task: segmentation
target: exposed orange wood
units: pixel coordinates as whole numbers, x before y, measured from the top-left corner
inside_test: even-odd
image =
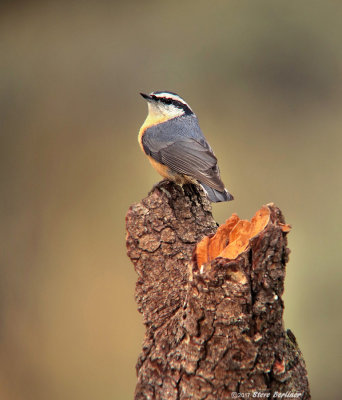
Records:
[[[250,240],[264,230],[270,220],[270,210],[268,206],[264,206],[259,210],[258,210],[251,220],[240,220],[237,214],[233,214],[224,224],[219,227],[216,233],[212,238],[204,237],[198,244],[196,248],[197,265],[200,267],[217,257],[221,257],[230,259],[234,259],[248,248]],[[287,233],[290,229],[290,225],[281,224],[282,231]]]

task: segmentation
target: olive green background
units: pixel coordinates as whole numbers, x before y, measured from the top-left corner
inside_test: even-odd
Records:
[[[153,170],[138,147],[137,133],[148,111],[145,102],[137,93],[171,89],[186,99],[197,114],[203,131],[218,157],[223,181],[235,197],[235,202],[213,205],[214,216],[221,223],[234,212],[249,219],[261,205],[272,201],[278,205],[293,228],[289,236],[290,257],[285,286],[285,326],[293,330],[306,359],[313,399],[338,399],[341,395],[341,247],[342,44],[342,3],[333,1],[143,1],[117,2],[95,1],[1,2],[0,11],[1,257],[0,298],[0,398],[5,400],[132,399],[136,381],[135,366],[143,336],[142,320],[136,309],[134,294],[136,275],[125,251],[125,214],[131,204],[141,200],[160,178]]]

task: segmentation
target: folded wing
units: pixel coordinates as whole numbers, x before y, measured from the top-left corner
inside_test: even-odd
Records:
[[[190,176],[214,189],[220,191],[224,191],[224,185],[220,178],[219,169],[217,165],[217,160],[212,150],[205,139],[197,124],[186,124],[178,125],[165,123],[157,128],[151,128],[146,131],[142,138],[142,142],[145,152],[159,162],[167,166],[172,170],[178,173]],[[192,129],[188,133],[186,129]]]

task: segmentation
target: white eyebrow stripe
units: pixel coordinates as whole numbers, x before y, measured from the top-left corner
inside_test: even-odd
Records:
[[[157,97],[158,98],[167,98],[178,101],[182,103],[187,106],[191,111],[191,107],[179,96],[175,94],[172,94],[168,92],[164,92],[155,94],[154,93],[153,91],[150,95],[153,95]]]

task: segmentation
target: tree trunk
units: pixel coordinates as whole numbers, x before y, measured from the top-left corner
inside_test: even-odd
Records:
[[[137,363],[138,380],[134,399],[154,399],[173,400],[194,399],[219,400],[235,398],[285,398],[310,399],[305,363],[292,332],[284,330],[282,316],[284,306],[282,296],[284,287],[285,267],[289,253],[286,236],[290,228],[285,222],[279,209],[272,204],[263,207],[251,221],[241,221],[235,214],[219,229],[211,214],[211,205],[201,190],[191,185],[185,185],[183,190],[173,183],[163,181],[140,203],[131,206],[126,217],[128,254],[139,277],[136,286],[136,299],[146,327],[146,332],[142,350]]]

